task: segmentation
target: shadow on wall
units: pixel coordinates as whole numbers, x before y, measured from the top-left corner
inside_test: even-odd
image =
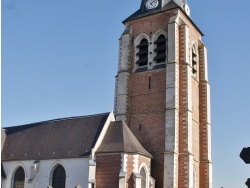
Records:
[[[81,186],[79,184],[74,187],[76,188],[81,188]],[[47,188],[54,188],[52,186],[48,186]]]

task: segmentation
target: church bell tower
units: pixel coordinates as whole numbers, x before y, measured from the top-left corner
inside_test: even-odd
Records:
[[[210,102],[210,86],[208,81],[207,60],[207,50],[201,39],[203,34],[190,18],[190,10],[185,0],[142,0],[140,8],[133,14],[124,20],[125,30],[122,34],[120,40],[118,72],[116,79],[115,106],[115,112],[116,120],[125,120],[130,129],[142,145],[153,157],[151,161],[151,174],[155,181],[155,188],[212,188],[211,137]]]

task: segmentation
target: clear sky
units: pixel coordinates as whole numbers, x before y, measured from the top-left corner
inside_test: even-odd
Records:
[[[113,110],[114,88],[114,78],[117,72],[118,52],[118,40],[125,27],[121,22],[139,8],[141,0],[113,0],[97,1],[75,0],[2,0],[2,127],[12,126],[52,119],[105,112]],[[246,179],[250,176],[250,165],[246,165],[239,157],[241,149],[250,145],[250,16],[249,12],[250,4],[249,0],[234,1],[230,0],[210,1],[188,0],[191,11],[191,17],[205,35],[203,40],[208,49],[209,71],[209,78],[211,86],[213,171],[214,188],[244,188]]]

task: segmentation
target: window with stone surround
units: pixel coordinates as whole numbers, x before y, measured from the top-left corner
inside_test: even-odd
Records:
[[[137,54],[136,54],[138,57],[138,61],[137,59],[136,65],[137,63],[139,67],[146,66],[147,66],[148,62],[148,48],[149,44],[147,39],[143,38],[140,43],[136,46],[139,50]]]
[[[156,52],[156,56],[154,58],[155,62],[158,63],[164,63],[166,60],[166,37],[162,34],[161,34],[154,43],[156,46],[157,47],[153,50]]]
[[[145,168],[141,168],[140,174],[141,176],[141,188],[146,188],[147,182],[146,181],[146,176],[147,178],[146,173],[146,172]]]
[[[52,187],[55,188],[65,188],[66,177],[66,173],[64,168],[62,167],[64,166],[58,165],[54,170],[52,176]]]
[[[13,184],[13,188],[24,188],[25,177],[25,173],[23,168],[21,167],[19,167],[16,171],[14,175]]]
[[[192,72],[195,77],[197,77],[197,66],[198,62],[197,57],[198,59],[196,50],[195,46],[193,46],[192,51],[192,63],[191,61],[192,65]]]

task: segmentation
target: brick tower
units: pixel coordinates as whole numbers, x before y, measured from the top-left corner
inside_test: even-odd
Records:
[[[120,39],[118,73],[116,79],[115,108],[116,120],[125,120],[130,129],[145,149],[151,153],[153,157],[151,167],[151,174],[155,181],[155,188],[212,188],[212,182],[211,146],[210,117],[210,86],[208,82],[207,63],[207,51],[205,46],[201,40],[203,34],[190,18],[189,8],[185,0],[142,0],[140,8],[123,22],[126,27]]]

